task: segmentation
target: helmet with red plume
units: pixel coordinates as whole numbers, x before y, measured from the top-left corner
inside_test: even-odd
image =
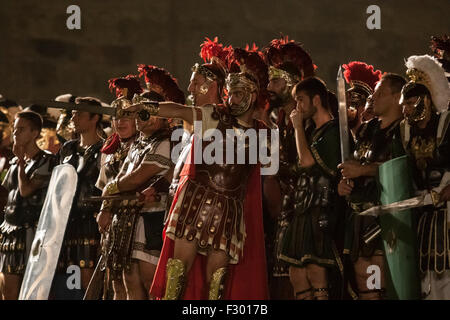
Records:
[[[134,94],[139,94],[143,92],[143,91],[140,85],[139,78],[135,75],[128,75],[124,77],[115,78],[108,80],[109,85],[109,89],[115,94],[117,98],[123,97],[129,100],[131,100]]]
[[[268,47],[266,47],[264,51],[266,60],[269,65],[269,79],[282,78],[286,80],[288,86],[292,86],[296,83],[307,77],[314,76],[316,66],[314,65],[310,56],[303,48],[301,44],[293,40],[289,40],[287,35],[279,39],[275,39],[271,41]]]
[[[218,88],[218,94],[220,99],[222,96],[225,80],[228,70],[228,64],[227,66],[228,57],[232,52],[232,47],[230,46],[226,47],[222,44],[218,42],[218,38],[216,36],[213,41],[206,37],[205,40],[201,45],[200,56],[204,61],[205,63],[201,65],[197,63],[192,67],[193,74],[198,73],[205,77],[206,81],[200,90],[202,94],[207,94],[210,82],[216,81]]]
[[[356,90],[361,93],[366,95],[366,97],[372,94],[378,81],[380,81],[382,73],[379,69],[375,71],[373,66],[359,61],[353,61],[343,65],[344,70],[344,76],[347,82],[351,86],[350,90]]]
[[[251,97],[252,93],[257,93],[256,106],[258,107],[265,108],[268,103],[267,85],[269,81],[267,64],[265,63],[263,53],[257,50],[257,48],[254,44],[252,49],[248,49],[249,47],[245,49],[238,48],[234,49],[231,55],[229,55],[228,64],[230,71],[226,80],[227,91],[230,95],[235,90],[240,90],[245,92],[246,96],[239,105],[230,105],[232,115],[239,115],[247,111],[251,106]]]
[[[186,103],[185,102],[185,97],[183,92],[179,87],[176,79],[172,77],[170,73],[164,69],[152,65],[138,64],[139,77],[144,77],[147,88],[150,92],[143,95],[153,92],[161,96],[161,100],[166,101],[170,101],[182,104]]]

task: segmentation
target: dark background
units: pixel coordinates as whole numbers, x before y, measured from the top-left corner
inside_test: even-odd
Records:
[[[136,64],[143,63],[164,67],[178,79],[182,89],[186,91],[190,75],[190,68],[196,62],[200,62],[199,47],[204,38],[218,36],[222,43],[239,47],[254,42],[261,48],[281,32],[304,44],[318,67],[317,72],[334,91],[338,65],[353,60],[361,60],[374,65],[377,69],[404,74],[404,59],[411,55],[430,53],[429,42],[431,35],[450,34],[450,0],[417,1],[411,0],[369,1],[363,0],[259,0],[225,1],[209,0],[141,0],[77,0],[73,1],[59,0],[0,0],[0,93],[13,100],[40,99],[51,99],[60,94],[93,95],[109,103],[113,98],[108,89],[106,81],[110,78],[137,72]],[[67,15],[66,10],[71,3],[81,7],[81,30],[68,30],[66,26]],[[367,15],[366,10],[371,3],[381,7],[381,30],[369,30],[366,26]]]

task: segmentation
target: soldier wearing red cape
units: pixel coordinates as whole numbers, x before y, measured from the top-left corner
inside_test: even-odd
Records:
[[[150,293],[157,298],[172,299],[268,299],[268,292],[262,219],[261,188],[260,165],[212,165],[198,164],[194,162],[195,147],[193,147],[181,174],[180,184],[174,198],[164,232],[164,244]],[[179,115],[183,120],[190,119],[192,124],[199,117],[206,128],[216,128],[224,132],[226,128],[238,129],[261,128],[260,123],[252,119],[253,108],[268,100],[265,90],[267,83],[267,68],[260,54],[253,50],[233,49],[230,66],[230,70],[241,70],[227,74],[227,89],[229,97],[227,107],[211,105],[200,108],[189,108],[171,103],[158,103],[150,102],[140,105],[159,117],[169,117]],[[197,240],[197,253],[190,268],[176,257],[175,242],[181,238],[185,243]],[[215,193],[211,181],[216,181],[217,170],[229,173],[232,177],[228,176],[227,194],[223,196]],[[208,260],[211,251],[225,253],[227,259],[215,264],[212,275],[208,273]],[[239,91],[243,96],[242,100],[236,100],[233,96]],[[214,177],[204,180],[205,171]],[[195,137],[193,145],[200,143]],[[222,169],[229,166],[229,170]]]

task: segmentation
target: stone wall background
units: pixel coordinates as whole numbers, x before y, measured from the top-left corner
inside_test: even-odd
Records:
[[[218,36],[222,43],[240,47],[253,42],[262,47],[282,32],[291,38],[303,43],[318,67],[318,75],[326,81],[331,89],[335,89],[335,79],[338,65],[353,60],[361,60],[373,64],[377,69],[404,74],[404,59],[413,54],[429,53],[429,40],[431,35],[450,33],[450,0],[423,1],[413,0],[368,1],[364,0],[240,0],[219,1],[215,0],[125,0],[2,0],[0,4],[0,93],[9,98],[17,100],[36,99],[52,99],[57,95],[69,92],[78,95],[93,95],[109,103],[113,98],[107,87],[107,79],[136,72],[136,63],[152,64],[166,68],[178,79],[181,87],[186,91],[190,75],[190,67],[196,62],[200,62],[199,47],[204,38]],[[71,3],[81,7],[81,30],[67,30],[66,25],[66,9]],[[381,30],[367,30],[366,25],[366,9],[371,3],[381,7]]]

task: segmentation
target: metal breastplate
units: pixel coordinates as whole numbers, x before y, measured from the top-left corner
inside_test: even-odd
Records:
[[[450,170],[450,143],[449,139],[450,135],[450,128],[445,132],[441,134],[443,136],[439,139],[437,138],[439,127],[439,117],[434,114],[424,130],[416,127],[411,128],[411,136],[407,148],[408,152],[411,156],[416,167],[415,180],[419,189],[425,189],[437,187],[440,183],[444,172]]]
[[[399,120],[394,122],[384,129],[380,128],[381,121],[374,119],[364,124],[358,132],[356,140],[356,147],[353,155],[355,160],[358,160],[362,165],[378,162],[384,162],[394,158],[394,134],[400,135],[399,130]],[[363,176],[353,179],[355,186],[350,197],[350,203],[354,210],[359,211],[369,203],[372,205],[379,202],[379,191],[377,185],[376,178],[369,176]],[[397,142],[400,144],[400,140]]]
[[[91,146],[84,151],[78,147],[78,141],[74,141],[69,145],[65,147],[69,150],[63,150],[62,154],[63,158],[61,159],[62,163],[69,163],[76,168],[78,175],[78,184],[72,211],[73,210],[77,211],[80,210],[84,212],[95,212],[99,210],[99,204],[97,203],[85,201],[88,197],[101,195],[101,191],[94,186],[98,178],[99,172],[99,164],[100,152],[103,142],[102,140]]]
[[[211,164],[207,164],[203,162],[195,165],[195,181],[218,192],[231,197],[243,197],[245,193],[245,190],[250,172],[254,165],[246,163],[244,164],[219,164],[215,163]],[[226,162],[226,147],[225,145],[226,129],[240,128],[232,119],[225,121],[224,119],[220,119],[217,129],[220,130],[224,138],[221,142],[223,145],[223,162]],[[244,150],[246,162],[248,162],[249,156],[249,148],[247,143]],[[203,141],[202,151],[212,142],[207,141]],[[234,147],[234,151],[227,151],[237,154],[237,145],[235,142]]]
[[[11,225],[22,227],[30,226],[37,222],[46,194],[47,188],[41,188],[37,190],[31,195],[25,198],[20,195],[18,183],[18,166],[15,162],[10,169],[11,171],[8,178],[8,184],[10,188],[8,195],[8,199],[5,208],[5,220]],[[28,178],[40,167],[50,160],[51,155],[48,155],[42,152],[42,155],[26,168],[26,174]]]
[[[410,152],[414,160],[417,169],[418,169],[416,181],[418,184],[419,189],[425,189],[437,187],[440,183],[445,171],[448,170],[449,164],[444,162],[446,160],[439,156],[434,137],[426,137],[416,136],[411,138]]]
[[[313,169],[313,172],[309,172],[303,171],[300,176],[297,182],[295,196],[294,195],[295,202],[294,206],[296,210],[304,211],[312,207],[318,206],[322,207],[326,207],[330,204],[330,200],[332,196],[332,183],[330,179],[324,175],[320,174],[320,170]]]
[[[356,149],[354,153],[354,158],[362,163],[384,162],[388,160],[392,159],[391,145],[393,140],[393,137],[399,127],[399,120],[394,122],[386,128],[380,130],[380,125],[381,121],[375,119],[372,120],[363,127],[359,133],[356,144]]]

